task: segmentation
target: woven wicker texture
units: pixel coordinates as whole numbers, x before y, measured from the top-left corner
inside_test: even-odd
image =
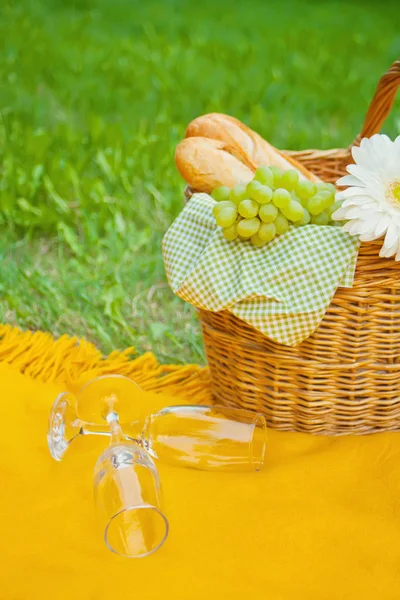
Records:
[[[294,348],[281,345],[270,340],[227,311],[218,313],[199,311],[206,353],[210,368],[214,396],[217,402],[230,406],[238,406],[262,412],[267,419],[269,426],[278,429],[332,435],[356,433],[361,434],[391,430],[400,430],[400,265],[392,259],[380,259],[379,252],[382,241],[361,245],[354,284],[351,289],[339,288],[322,322],[312,336]],[[392,106],[400,80],[400,58],[380,80],[366,117],[364,127],[354,143],[379,131]],[[345,167],[352,161],[351,148],[323,151],[286,152],[326,181],[334,182],[345,173]]]

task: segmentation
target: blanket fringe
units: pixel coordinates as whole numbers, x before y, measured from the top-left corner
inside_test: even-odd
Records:
[[[134,380],[145,390],[192,398],[194,403],[210,403],[212,399],[208,369],[195,365],[161,365],[150,351],[138,357],[134,348],[130,347],[123,351],[115,351],[105,358],[92,343],[85,340],[65,335],[56,340],[50,334],[43,332],[22,331],[9,325],[0,325],[0,361],[16,367],[21,373],[44,382],[65,383],[69,389],[78,388],[91,379],[106,374],[121,374]]]

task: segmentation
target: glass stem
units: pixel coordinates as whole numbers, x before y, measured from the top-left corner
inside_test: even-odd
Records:
[[[79,434],[82,435],[91,435],[111,437],[111,443],[127,440],[131,441],[141,446],[143,445],[139,430],[138,433],[137,423],[124,424],[124,432],[122,429],[118,419],[118,415],[115,413],[108,413],[113,416],[107,416],[107,421],[109,426],[107,429],[107,425],[100,425],[88,423],[81,423]]]
[[[111,434],[109,430],[107,429],[102,425],[97,425],[86,423],[85,423],[81,425],[80,432],[78,432],[82,435],[91,435],[110,436]]]
[[[109,412],[106,418],[110,429],[111,439],[111,444],[121,442],[124,440],[124,435],[118,419],[118,414],[114,412]]]

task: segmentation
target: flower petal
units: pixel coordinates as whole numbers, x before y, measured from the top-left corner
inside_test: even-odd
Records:
[[[390,224],[391,220],[389,215],[385,213],[380,217],[375,230],[375,234],[377,237],[381,237],[387,230]]]
[[[364,185],[362,181],[352,175],[345,175],[336,181],[336,186],[342,187],[343,186],[360,186]]]
[[[395,243],[399,241],[399,230],[398,226],[396,222],[392,220],[387,230],[385,238],[384,245],[386,247],[390,247],[394,245]]]
[[[356,164],[361,165],[369,170],[374,170],[374,161],[369,152],[368,148],[364,143],[361,147],[354,146],[352,149],[352,155],[354,160]]]
[[[388,258],[392,256],[398,251],[399,247],[399,243],[397,241],[393,246],[389,247],[382,245],[379,256],[383,258]]]
[[[347,215],[346,217],[347,212],[345,208],[341,207],[332,214],[332,219],[334,220],[338,220],[338,221],[347,219]]]
[[[367,242],[375,240],[376,238],[373,232],[369,231],[366,232],[359,235],[359,239],[363,242]]]
[[[387,168],[390,163],[394,148],[394,144],[387,135],[375,134],[368,141],[365,145],[365,148],[371,162],[366,166],[377,174],[380,178],[387,179]]]
[[[358,220],[353,220],[355,221],[349,221],[345,223],[342,227],[344,231],[346,231],[352,235],[358,235],[364,232],[364,227],[365,227],[363,222]]]
[[[344,200],[342,204],[342,206],[346,207],[347,206],[361,206],[372,205],[377,207],[377,209],[380,205],[379,202],[368,196],[357,196],[353,197],[349,197]]]
[[[369,185],[373,185],[380,182],[380,178],[377,172],[377,169],[371,170],[362,167],[358,165],[348,165],[347,169],[350,174],[353,175],[359,179],[365,184]]]
[[[343,198],[351,198],[354,196],[364,196],[367,192],[368,188],[363,187],[359,186],[353,186],[346,189],[347,190],[342,190],[336,194],[336,198],[340,199]]]
[[[382,196],[384,196],[383,190],[373,190],[369,187],[350,187],[345,190],[343,190],[337,193],[336,196],[337,199],[353,197],[360,196],[366,196],[373,197],[378,199]]]
[[[349,219],[362,219],[368,217],[370,213],[371,214],[368,210],[368,206],[352,206],[348,207],[345,207],[346,213],[346,218]]]
[[[356,164],[361,165],[365,168],[369,170],[374,170],[374,160],[370,155],[370,151],[368,146],[368,142],[366,138],[364,138],[361,143],[359,147],[352,147],[352,155],[354,160]]]

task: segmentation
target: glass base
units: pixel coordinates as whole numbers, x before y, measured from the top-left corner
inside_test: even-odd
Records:
[[[52,456],[55,460],[60,461],[63,457],[71,442],[79,433],[81,428],[74,409],[74,396],[68,392],[62,392],[56,399],[54,403],[50,414],[48,432],[47,436],[49,449]]]
[[[80,391],[77,396],[77,403],[76,408],[79,419],[88,423],[108,426],[106,419],[107,415],[111,412],[117,413],[120,424],[132,422],[137,419],[137,400],[141,390],[139,386],[132,380],[121,375],[106,375],[97,378],[86,384]]]

